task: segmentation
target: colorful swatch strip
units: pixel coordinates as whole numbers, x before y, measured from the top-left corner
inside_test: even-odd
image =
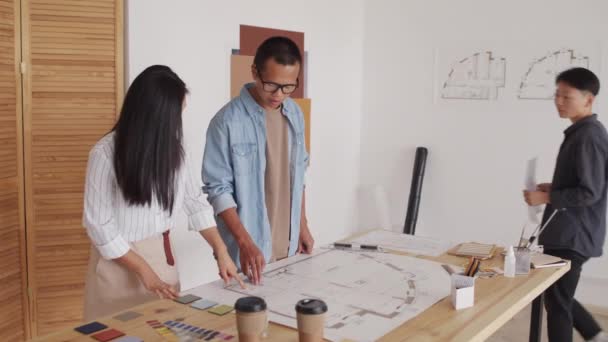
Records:
[[[201,340],[208,341],[228,341],[233,340],[235,336],[215,330],[194,326],[190,325],[186,323],[175,321],[169,321],[164,322],[164,326],[169,328],[177,337],[188,337]]]

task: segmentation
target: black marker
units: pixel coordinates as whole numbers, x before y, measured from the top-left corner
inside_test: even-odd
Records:
[[[360,245],[360,248],[364,250],[378,250],[378,246],[376,245],[362,245],[364,244]]]

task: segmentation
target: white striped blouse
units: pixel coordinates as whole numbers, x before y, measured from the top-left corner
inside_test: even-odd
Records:
[[[97,142],[90,152],[85,183],[83,223],[91,240],[105,259],[114,259],[122,256],[128,252],[130,248],[129,243],[142,240],[159,234],[174,227],[175,213],[183,209],[188,216],[188,225],[190,230],[202,230],[216,226],[213,213],[213,209],[207,201],[206,195],[202,191],[200,177],[195,178],[192,174],[186,159],[177,177],[177,189],[174,207],[172,216],[153,198],[151,205],[147,206],[127,204],[117,184],[113,166],[114,142],[114,133],[110,133]]]

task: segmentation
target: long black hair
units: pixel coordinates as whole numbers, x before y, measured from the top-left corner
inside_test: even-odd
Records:
[[[176,178],[183,161],[182,132],[182,109],[187,90],[185,83],[167,66],[155,65],[149,67],[136,77],[126,93],[119,119],[113,129],[115,137],[114,169],[118,185],[127,203],[139,205],[150,205],[154,196],[163,209],[172,212],[176,195]]]

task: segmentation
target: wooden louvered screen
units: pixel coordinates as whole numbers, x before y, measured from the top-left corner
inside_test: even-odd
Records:
[[[22,0],[23,36],[23,57],[27,67],[24,77],[24,126],[26,207],[28,248],[29,282],[32,298],[32,334],[41,335],[80,322],[82,317],[84,282],[90,242],[82,225],[82,211],[84,180],[89,149],[114,125],[123,93],[123,0]]]
[[[20,0],[0,0],[0,7],[0,309],[0,329],[2,333],[2,340],[13,341],[25,340],[27,333],[27,309],[25,242],[22,142],[21,79],[19,67],[21,54],[20,21]]]

